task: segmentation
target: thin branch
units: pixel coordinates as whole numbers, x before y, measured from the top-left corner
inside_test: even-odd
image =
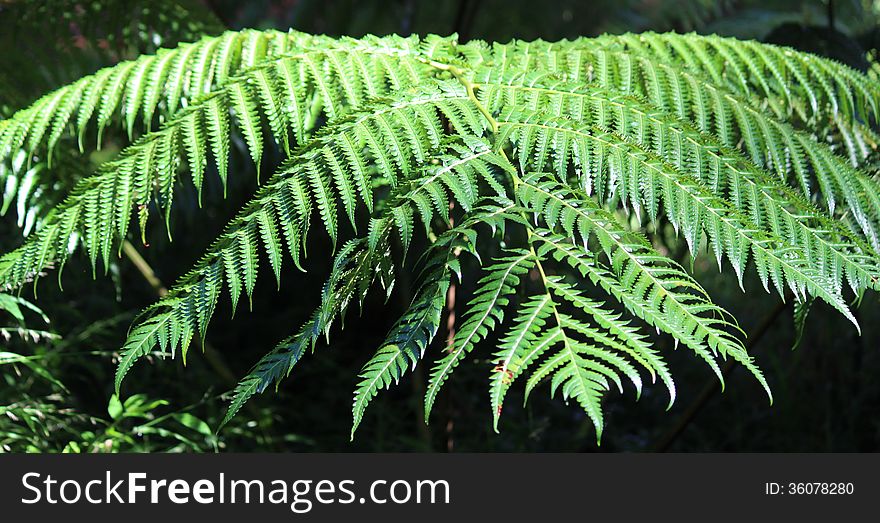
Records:
[[[665,433],[650,450],[654,452],[666,452],[695,418],[708,401],[720,390],[720,380],[713,378],[706,384],[694,400],[679,417],[670,430]],[[750,353],[774,324],[779,317],[789,306],[791,300],[780,301],[758,327],[753,331],[746,344],[746,348]],[[727,378],[737,366],[737,362],[731,358],[727,360],[722,369],[722,376]]]
[[[456,332],[456,302],[457,286],[455,281],[451,281],[447,291],[446,302],[446,310],[447,314],[446,329],[447,334],[445,351],[449,352],[453,351]],[[445,427],[446,441],[446,451],[451,453],[454,449],[454,438],[453,434],[455,422],[455,407],[451,390],[451,387],[447,387],[446,404],[447,423]],[[450,214],[449,221],[449,229],[454,228],[455,221],[453,216]],[[454,203],[450,202],[450,212],[454,209]],[[456,252],[455,256],[459,256]]]
[[[131,242],[123,240],[123,252],[129,259],[160,298],[164,298],[168,294],[168,290],[157,276],[149,264],[140,254]]]

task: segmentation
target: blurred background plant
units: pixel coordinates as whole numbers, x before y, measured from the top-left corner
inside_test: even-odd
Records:
[[[629,451],[652,450],[705,451],[880,451],[880,331],[871,327],[859,338],[842,317],[818,305],[797,329],[790,309],[765,295],[757,278],[747,278],[740,293],[711,264],[695,263],[693,273],[717,301],[737,316],[774,390],[775,404],[769,408],[755,387],[736,386],[750,378],[733,369],[726,392],[718,395],[713,375],[664,345],[679,386],[679,402],[666,413],[664,392],[649,388],[635,406],[611,396],[602,448],[595,449],[588,418],[552,399],[536,396],[526,407],[509,409],[502,434],[494,434],[483,396],[464,393],[482,389],[488,361],[463,365],[438,402],[441,421],[424,426],[419,395],[407,392],[425,387],[422,368],[403,386],[377,398],[356,442],[348,443],[350,396],[365,348],[377,346],[406,299],[385,304],[388,314],[351,315],[333,343],[337,358],[316,358],[276,393],[259,396],[218,435],[214,432],[225,412],[224,396],[255,359],[309,312],[295,298],[303,292],[319,293],[318,281],[255,293],[253,310],[214,325],[203,348],[206,358],[191,358],[185,371],[178,364],[143,365],[128,377],[129,396],[121,400],[112,395],[114,359],[133,317],[196,259],[230,216],[255,190],[254,175],[230,177],[229,201],[208,197],[198,227],[190,219],[199,207],[196,194],[182,195],[174,212],[178,242],[115,259],[108,273],[94,278],[86,260],[74,257],[63,273],[63,291],[50,282],[40,285],[38,309],[28,288],[18,297],[0,293],[0,452],[221,451]],[[58,0],[46,1],[0,0],[0,119],[50,90],[108,65],[229,28],[287,28],[334,35],[458,33],[462,40],[556,39],[631,31],[692,31],[763,40],[821,54],[880,76],[880,0],[613,0],[536,2],[528,0],[279,0]],[[0,203],[0,247],[5,251],[19,244],[80,174],[113,157],[120,148],[106,135],[100,152],[83,157],[75,140],[59,145],[53,159],[0,165],[11,172]],[[691,266],[685,247],[670,226],[658,247]],[[877,295],[869,295],[856,312],[862,325],[880,325]],[[230,169],[252,170],[241,142],[231,157]],[[877,153],[867,166],[876,174],[880,167]],[[316,266],[330,261],[318,255],[308,261]],[[221,308],[217,317],[232,315]],[[205,191],[223,191],[209,184]]]

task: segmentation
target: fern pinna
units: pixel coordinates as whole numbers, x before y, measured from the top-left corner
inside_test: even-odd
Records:
[[[723,380],[718,360],[732,358],[750,371],[770,396],[770,385],[745,348],[738,324],[677,262],[656,248],[639,229],[668,223],[685,239],[694,258],[712,252],[720,268],[730,265],[740,282],[751,265],[766,288],[796,302],[800,317],[815,298],[826,302],[858,326],[847,299],[880,286],[880,184],[862,165],[876,148],[880,84],[836,62],[767,44],[691,34],[620,35],[560,42],[458,43],[455,36],[340,38],[251,30],[207,38],[105,69],[47,95],[0,123],[0,157],[7,202],[19,198],[18,213],[36,213],[38,225],[21,247],[0,258],[2,288],[20,289],[82,248],[94,267],[106,266],[134,233],[129,226],[134,215],[142,235],[152,215],[160,212],[171,235],[174,194],[190,183],[199,194],[209,174],[227,184],[232,139],[242,142],[257,167],[271,147],[285,158],[188,273],[136,320],[121,351],[116,388],[135,363],[152,352],[186,357],[195,336],[205,337],[217,303],[225,295],[235,310],[242,295],[253,295],[260,264],[267,264],[277,280],[304,259],[309,233],[329,236],[336,256],[312,316],[260,360],[236,388],[227,420],[251,397],[288,376],[301,358],[330,336],[336,321],[377,286],[392,294],[396,273],[414,270],[412,301],[372,356],[368,354],[354,390],[352,437],[371,400],[426,358],[432,359],[425,399],[426,421],[442,386],[460,364],[478,350],[488,357],[489,404],[496,430],[509,388],[522,383],[527,395],[543,385],[580,405],[602,435],[604,395],[631,382],[638,398],[645,377],[663,382],[671,405],[677,394],[670,370],[645,328],[651,326],[698,356]],[[72,176],[64,169],[71,139],[82,150],[101,146],[103,129],[120,127],[131,143],[93,173]],[[473,280],[475,289],[446,348],[436,342],[450,285]],[[67,197],[49,209],[28,207],[35,186],[66,183]],[[471,274],[463,257],[478,259],[482,274]],[[28,178],[36,165],[43,165],[41,178]],[[425,252],[408,253],[418,243]]]

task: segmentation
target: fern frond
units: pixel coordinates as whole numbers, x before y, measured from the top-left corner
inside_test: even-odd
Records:
[[[455,273],[461,281],[460,270],[456,252],[468,252],[478,257],[474,229],[477,224],[489,225],[493,231],[502,229],[508,220],[519,222],[516,216],[511,215],[512,203],[503,199],[497,203],[490,203],[479,206],[464,223],[440,236],[430,250],[440,252],[428,259],[423,270],[426,276],[410,307],[395,325],[382,346],[362,370],[362,381],[355,392],[353,415],[352,438],[362,418],[368,404],[381,388],[389,388],[392,381],[397,382],[406,369],[409,360],[414,367],[424,354],[425,349],[436,334],[449,283],[450,271]],[[445,361],[454,354],[448,351],[448,355],[436,366],[425,399],[425,417],[427,420],[438,390],[457,364],[457,361]],[[463,342],[473,346],[485,333],[476,332],[493,322],[484,318],[473,325],[478,330]],[[403,200],[405,205],[407,200],[414,201],[422,189],[429,186],[422,184]],[[391,222],[378,220],[373,223],[387,225]],[[455,161],[452,165],[461,166],[461,161]],[[513,269],[514,273],[519,274],[522,269]],[[454,358],[460,360],[464,352]],[[438,372],[443,372],[445,376],[439,376]],[[441,381],[434,382],[434,377]]]
[[[858,325],[834,282],[825,277],[815,265],[792,245],[755,225],[729,202],[714,195],[699,181],[683,173],[654,154],[612,132],[578,125],[569,120],[536,113],[523,114],[512,111],[499,120],[501,128],[500,136],[516,144],[527,167],[540,170],[542,158],[546,163],[551,151],[566,158],[589,159],[589,165],[582,165],[581,183],[588,187],[592,184],[607,185],[609,194],[614,189],[624,205],[630,204],[637,210],[643,206],[651,216],[658,216],[661,201],[667,217],[692,246],[696,246],[700,232],[705,232],[714,248],[718,248],[728,259],[741,279],[750,255],[765,286],[771,281],[781,295],[787,285],[795,296],[805,299],[807,293],[820,297]]]
[[[599,442],[604,424],[601,403],[602,396],[609,388],[610,379],[622,393],[621,373],[630,378],[636,387],[638,394],[641,390],[641,380],[637,371],[626,359],[609,349],[622,349],[622,345],[613,339],[616,332],[627,332],[632,329],[626,324],[619,322],[617,316],[603,309],[601,304],[582,297],[578,291],[558,278],[543,275],[546,295],[549,299],[557,325],[555,331],[562,345],[559,351],[550,355],[533,371],[526,384],[526,399],[538,384],[546,378],[551,378],[551,396],[561,387],[564,400],[573,399],[579,403],[593,422]],[[575,307],[587,313],[596,324],[590,325],[558,312],[557,301],[571,301]],[[535,357],[540,357],[553,347],[548,344],[546,349],[539,352]],[[585,337],[590,341],[576,339],[576,334]]]
[[[163,352],[180,347],[185,355],[191,337],[197,331],[186,327],[196,324],[202,336],[211,317],[224,276],[229,289],[234,311],[243,286],[248,296],[252,293],[255,282],[256,253],[260,247],[255,234],[246,232],[257,229],[265,233],[270,220],[280,219],[279,227],[285,226],[285,235],[289,250],[298,261],[299,247],[305,240],[311,206],[303,181],[293,178],[289,188],[283,179],[284,171],[253,200],[250,210],[233,222],[211,252],[170,291],[169,297],[144,312],[150,314],[166,309],[137,326],[127,340],[117,372],[117,385],[137,359],[159,345]],[[478,140],[465,145],[450,143],[450,151],[458,152],[461,156],[441,155],[437,158],[446,164],[434,169],[410,187],[399,186],[400,195],[382,214],[371,222],[369,234],[362,240],[370,261],[377,267],[385,267],[390,261],[387,245],[388,236],[394,227],[400,224],[392,218],[404,214],[411,216],[418,208],[426,228],[434,216],[419,203],[433,197],[439,212],[448,210],[449,192],[455,194],[455,186],[466,186],[465,194],[477,193],[478,172],[487,181],[493,179],[490,169],[502,160]],[[301,333],[281,344],[260,363],[249,377],[241,383],[234,404],[241,404],[257,390],[253,382],[257,375],[261,384],[269,377],[277,376],[279,365],[293,356],[299,358],[306,335]],[[340,298],[337,291],[331,296],[325,296],[320,314],[311,320],[311,325],[322,325],[329,329],[329,324],[338,312],[334,307],[338,304],[344,309],[350,298]],[[339,124],[343,131],[324,135],[327,144],[334,143],[340,135],[357,129],[364,121],[357,117],[347,125]],[[266,254],[280,264],[280,251],[269,248],[277,242],[266,242]],[[481,222],[494,223],[496,213],[484,210],[477,214]],[[182,330],[181,336],[167,336],[165,332]],[[400,230],[401,238],[408,243],[408,231]],[[461,205],[472,205],[472,201],[461,199]],[[382,280],[387,287],[391,283],[387,277]],[[323,153],[305,158],[324,157]],[[247,253],[247,259],[241,259],[242,253]]]
[[[712,136],[699,132],[686,123],[629,97],[623,97],[601,89],[582,89],[552,80],[545,86],[538,77],[527,79],[520,77],[504,82],[487,81],[484,96],[490,107],[498,108],[505,104],[532,107],[549,107],[555,114],[566,115],[581,122],[592,123],[607,129],[611,129],[653,151],[685,172],[693,172],[716,193],[724,195],[743,209],[748,209],[753,223],[768,227],[775,235],[788,238],[820,266],[825,276],[835,282],[848,281],[855,292],[876,286],[880,279],[880,269],[874,261],[873,249],[837,221],[825,215],[782,182],[716,141]],[[567,171],[568,155],[556,154],[553,167],[559,172]],[[537,168],[543,168],[545,154],[535,159]],[[861,208],[858,204],[847,208],[858,214]],[[598,195],[604,193],[601,187],[596,187]],[[778,144],[765,144],[761,146],[771,147]]]
[[[458,259],[454,255],[455,249],[475,253],[474,240],[465,236],[477,222],[496,227],[503,223],[505,210],[500,207],[483,205],[465,224],[443,234],[431,248],[440,253],[430,258],[423,270],[423,280],[408,310],[397,322],[378,351],[362,369],[354,397],[352,439],[370,401],[382,388],[388,388],[399,380],[409,366],[415,367],[437,331],[450,279],[450,271],[460,275]],[[504,192],[491,170],[495,168],[510,170],[509,164],[480,140],[466,140],[464,144],[450,143],[449,150],[457,154],[440,155],[441,166],[429,170],[427,175],[413,183],[411,189],[393,200],[383,217],[371,221],[371,237],[375,235],[375,231],[389,228],[393,224],[397,227],[403,246],[404,256],[407,251],[412,231],[412,215],[417,211],[427,231],[436,212],[447,221],[450,197],[447,190],[464,209],[471,210],[477,200],[479,189],[477,182],[481,179],[500,197]],[[464,244],[450,241],[461,236],[468,240]]]
[[[354,177],[362,179],[367,188],[376,174],[337,169],[356,167],[334,146],[345,136],[354,143],[361,143],[364,149],[361,153],[392,170],[385,172],[381,166],[378,175],[393,180],[399,176],[398,166],[410,165],[415,151],[410,147],[387,151],[376,136],[375,122],[381,120],[389,131],[393,128],[426,133],[424,126],[439,126],[439,117],[464,96],[456,90],[445,90],[435,87],[404,102],[387,105],[378,103],[374,111],[352,116],[331,126],[283,166],[229,225],[226,230],[194,268],[173,287],[167,297],[146,312],[162,311],[134,330],[126,345],[118,372],[119,380],[137,359],[158,344],[163,344],[162,335],[169,330],[181,331],[181,336],[172,337],[171,351],[179,345],[184,356],[196,324],[203,335],[225,279],[230,290],[234,308],[242,288],[250,299],[255,285],[259,251],[265,249],[276,275],[280,278],[281,242],[276,231],[282,231],[288,252],[297,265],[308,232],[311,209],[316,209],[329,236],[335,243],[338,226],[336,200],[351,200],[352,207],[357,194],[351,186],[333,184],[334,179]],[[415,106],[433,107],[433,120],[404,126],[398,122],[408,118],[415,120]],[[449,171],[441,169],[436,179],[448,181],[442,174]],[[25,262],[35,259],[25,251]],[[458,118],[453,113],[449,120]]]
[[[861,228],[876,247],[878,222],[876,209],[867,210],[864,206],[871,206],[861,195],[858,179],[865,175],[856,171],[843,159],[833,154],[827,145],[820,143],[809,133],[795,129],[780,115],[774,118],[755,108],[749,100],[740,97],[682,67],[643,58],[635,62],[640,70],[626,72],[627,82],[618,82],[615,78],[599,81],[604,87],[624,93],[646,98],[654,113],[668,111],[680,118],[691,121],[704,133],[713,133],[723,145],[729,148],[739,147],[757,166],[777,173],[783,181],[795,180],[808,199],[812,196],[812,188],[817,186],[830,212],[834,212],[836,202],[844,201],[855,213]],[[678,100],[682,103],[671,105],[668,100]],[[655,88],[644,88],[651,83]]]
[[[95,123],[98,137],[117,115],[131,138],[135,122],[140,118],[148,129],[157,111],[166,118],[177,112],[178,108],[221,85],[231,76],[255,65],[267,57],[281,54],[322,40],[303,33],[262,32],[247,30],[240,32],[229,32],[217,37],[207,37],[198,42],[182,44],[174,49],[161,49],[154,55],[146,55],[135,61],[124,62],[105,69],[46,95],[0,124],[0,158],[4,159],[21,147],[30,155],[44,149],[49,157],[57,142],[67,133],[70,126],[74,126],[81,149],[88,124]]]
[[[168,93],[161,105],[167,109],[158,131],[143,136],[95,174],[99,178],[108,171],[123,170],[131,173],[124,182],[139,189],[137,203],[145,214],[153,177],[152,149],[158,143],[164,154],[156,160],[182,162],[188,167],[200,197],[209,152],[226,189],[231,111],[258,168],[263,146],[262,120],[266,121],[275,142],[286,152],[290,147],[290,133],[300,145],[308,138],[320,116],[340,116],[367,103],[373,97],[382,97],[420,82],[427,73],[418,40],[395,37],[337,40],[294,33],[244,31],[225,35],[114,67],[46,96],[68,102],[69,110],[42,101],[0,123],[0,161],[12,154],[23,155],[28,166],[46,148],[51,168],[51,154],[75,113],[80,114],[80,141],[95,109],[77,91],[84,82],[106,116],[98,119],[99,131],[111,122],[117,104],[130,108],[122,115],[130,128],[140,107],[146,112],[155,109],[160,91]],[[158,193],[167,220],[176,168],[167,168]],[[8,186],[20,169],[0,170],[0,182]],[[131,69],[143,71],[152,60],[157,62],[148,76],[132,77]],[[48,137],[40,122],[55,121],[53,133]],[[101,79],[104,74],[117,80],[111,86]],[[89,184],[113,184],[106,178]],[[176,100],[181,99],[186,107],[178,109]],[[159,82],[154,86],[141,84],[147,81]],[[141,176],[140,182],[129,180],[133,176]],[[151,112],[144,117],[149,125]],[[138,95],[129,94],[136,87]]]
[[[251,371],[237,385],[222,424],[228,423],[250,398],[263,391],[273,383],[277,384],[292,371],[295,364],[310,350],[314,350],[316,344],[322,335],[328,339],[331,326],[337,316],[342,316],[352,300],[362,301],[377,276],[385,288],[390,290],[393,283],[393,268],[391,267],[386,235],[381,246],[369,247],[364,239],[354,240],[345,245],[336,255],[330,275],[323,288],[321,305],[317,308],[296,334],[278,343],[275,348],[261,358]],[[120,364],[117,376],[117,388],[121,383],[124,373]]]
[[[638,34],[606,35],[560,42],[534,42],[514,41],[508,44],[494,44],[491,49],[481,49],[478,43],[469,45],[468,52],[478,57],[480,62],[492,62],[497,71],[529,70],[563,74],[568,80],[586,83],[597,80],[601,83],[614,78],[622,89],[630,89],[637,82],[639,61],[681,67],[704,78],[726,91],[743,97],[765,99],[778,117],[787,118],[793,108],[804,124],[816,124],[822,117],[840,113],[849,121],[867,121],[878,116],[880,105],[880,84],[861,73],[834,61],[780,46],[709,35],[646,32]],[[664,89],[663,84],[641,86],[642,91]],[[681,104],[688,99],[669,98],[662,104]]]
[[[336,116],[338,106],[363,104],[368,98],[388,94],[389,86],[399,90],[419,80],[418,66],[413,57],[422,55],[418,39],[394,37],[339,40],[296,32],[243,30],[184,44],[104,69],[49,94],[0,123],[0,158],[5,159],[21,148],[31,155],[45,150],[49,156],[60,138],[68,134],[68,127],[74,126],[81,148],[86,130],[93,122],[97,128],[99,148],[101,131],[118,118],[131,139],[135,122],[140,119],[148,131],[158,110],[163,119],[168,119],[206,94],[214,93],[231,83],[243,83],[242,78],[256,85],[262,96],[269,89],[261,72],[271,72],[285,62],[284,79],[307,88],[291,90],[282,99],[291,102],[290,112],[305,112],[302,101],[308,98],[314,84],[319,84],[320,95],[331,116]],[[366,58],[369,54],[382,56],[373,61]],[[272,115],[280,116],[283,111],[273,111]],[[290,60],[298,62],[291,68]],[[347,103],[342,93],[347,92]]]
[[[431,371],[425,397],[425,418],[428,419],[439,390],[462,359],[503,320],[502,308],[509,303],[509,296],[518,284],[521,277],[533,266],[534,262],[530,252],[525,250],[509,250],[504,257],[497,257],[492,260],[493,264],[486,267],[486,275],[477,282],[478,288],[473,299],[469,302],[463,321],[445,355],[434,367]]]
[[[392,328],[382,345],[363,367],[359,375],[361,379],[355,390],[352,409],[353,421],[351,432],[352,440],[367,407],[380,390],[389,388],[401,378],[407,369],[414,368],[424,355],[426,349],[433,339],[439,327],[452,272],[457,272],[457,261],[451,248],[440,253],[444,259],[432,261],[433,266],[426,274],[406,312],[398,320]]]
[[[346,295],[357,287],[361,298],[366,294],[371,280],[368,270],[371,262],[380,269],[372,278],[378,278],[388,293],[394,283],[387,243],[393,225],[392,221],[379,218],[373,221],[369,235],[350,243],[354,248],[348,258],[358,256],[367,261],[360,270],[339,272],[341,253],[337,255],[333,273],[324,288],[322,304],[296,335],[283,341],[267,354],[236,387],[224,424],[254,395],[262,392],[272,383],[277,384],[288,375],[295,364],[304,354],[307,347],[313,347],[322,333],[329,339],[330,325],[340,313],[340,305],[352,299]],[[423,269],[424,290],[430,291],[434,283],[444,286],[452,271],[461,279],[459,266],[453,254],[457,252],[468,252],[475,255],[476,225],[483,223],[497,229],[509,218],[510,202],[488,203],[475,208],[472,216],[459,226],[442,234],[432,246]],[[422,322],[411,323],[401,319],[391,334],[398,334],[407,340],[407,327],[421,328]],[[399,206],[411,205],[410,200],[406,195],[397,199]],[[417,345],[429,343],[432,336],[413,339]],[[361,416],[368,403],[378,390],[374,390],[370,397],[362,400]],[[358,427],[360,415],[353,424],[353,431]],[[426,312],[430,312],[430,305],[426,304]]]
[[[822,299],[856,324],[843,293],[880,290],[880,183],[862,169],[878,144],[880,84],[837,63],[776,46],[697,35],[620,35],[560,42],[458,43],[455,36],[334,38],[268,31],[231,32],[108,68],[47,95],[0,124],[0,181],[5,187],[2,213],[14,205],[30,233],[20,248],[0,257],[0,288],[18,288],[64,262],[81,246],[96,272],[128,238],[133,213],[144,241],[151,213],[162,213],[170,240],[172,208],[187,175],[201,206],[202,188],[215,170],[225,190],[233,171],[232,150],[239,147],[257,169],[280,155],[283,159],[192,268],[136,320],[122,350],[116,377],[117,392],[126,374],[146,353],[186,357],[196,336],[203,341],[221,297],[229,296],[233,315],[243,294],[251,302],[263,264],[279,288],[287,257],[302,270],[310,231],[326,234],[335,256],[316,308],[301,328],[263,357],[235,389],[224,424],[254,395],[280,383],[300,360],[378,283],[389,298],[397,271],[421,267],[413,299],[357,376],[352,405],[352,437],[373,398],[430,355],[453,276],[463,283],[471,266],[458,262],[461,251],[475,255],[482,268],[451,343],[432,363],[424,402],[426,422],[439,392],[455,370],[497,331],[498,346],[490,349],[489,402],[496,431],[510,386],[524,380],[526,398],[543,383],[583,408],[600,438],[605,422],[602,404],[610,390],[631,382],[640,398],[644,374],[668,388],[670,406],[676,397],[675,383],[661,352],[641,330],[650,325],[706,362],[724,385],[719,360],[730,358],[750,371],[772,399],[768,383],[745,347],[736,319],[714,302],[692,276],[635,229],[670,222],[695,257],[711,249],[721,269],[725,257],[741,284],[751,264],[766,290],[794,296],[799,326],[812,299]],[[65,165],[73,136],[82,148],[94,129],[99,147],[105,130],[124,131],[131,144],[88,176]]]
[[[395,184],[398,178],[406,177],[414,158],[425,152],[414,143],[430,142],[430,136],[440,137],[441,115],[468,135],[481,131],[470,126],[476,109],[468,103],[466,94],[452,83],[428,84],[407,99],[389,104],[385,101],[374,102],[373,109],[338,120],[338,133],[329,127],[285,165],[277,176],[259,194],[266,200],[276,199],[279,213],[298,212],[301,217],[307,217],[312,206],[316,207],[329,234],[334,241],[337,235],[336,194],[340,195],[350,221],[358,194],[370,203],[370,176],[365,169],[367,159],[375,161],[380,175]],[[25,245],[0,259],[0,286],[14,288],[35,277],[51,262],[63,265],[74,241],[81,241],[94,266],[99,256],[107,263],[114,238],[124,239],[128,224],[128,209],[136,205],[143,235],[155,184],[159,186],[157,203],[165,212],[167,226],[173,195],[174,178],[169,159],[186,154],[199,173],[205,159],[196,160],[197,147],[181,145],[176,127],[167,125],[164,130],[152,133],[129,148],[117,159],[104,165],[96,174],[80,181],[72,193],[45,222],[40,231],[30,237]],[[276,229],[284,231],[288,241],[307,232],[308,225],[300,218],[295,220],[283,219]],[[219,109],[205,112],[206,119],[224,122],[227,114]],[[390,136],[399,136],[399,147],[385,148]],[[295,261],[299,259],[298,242],[288,245]],[[222,132],[229,127],[227,122],[208,127]],[[302,165],[294,177],[291,166]],[[106,229],[95,229],[92,224],[104,224]],[[109,205],[98,205],[104,197]],[[220,149],[228,151],[228,143]],[[228,137],[220,135],[225,144]]]
[[[717,134],[721,142],[728,147],[740,147],[760,166],[799,180],[806,196],[810,198],[810,178],[814,178],[831,212],[840,200],[853,207],[857,222],[877,249],[877,210],[859,189],[861,173],[856,172],[844,159],[829,153],[828,147],[812,137],[811,133],[826,133],[827,121],[835,121],[838,130],[828,138],[840,135],[840,145],[856,166],[870,150],[857,136],[871,135],[871,130],[858,122],[869,116],[838,112],[835,108],[840,97],[833,90],[825,90],[827,100],[818,106],[824,113],[812,115],[802,123],[810,133],[795,130],[787,121],[790,117],[789,103],[784,100],[769,104],[775,109],[772,117],[755,108],[754,97],[768,96],[771,91],[763,77],[752,73],[758,66],[753,63],[739,89],[732,87],[726,76],[715,69],[718,63],[744,65],[739,62],[746,46],[775,56],[779,53],[822,64],[822,70],[833,76],[841,93],[860,91],[862,103],[880,93],[880,84],[844,66],[790,50],[748,41],[731,46],[723,39],[693,35],[623,35],[590,40],[536,46],[532,43],[511,44],[518,53],[508,53],[506,46],[502,60],[511,55],[528,57],[528,61],[511,60],[491,70],[493,74],[510,71],[548,71],[581,85],[591,83],[622,94],[630,94],[648,100],[654,110],[668,111],[683,119],[689,119],[702,131]],[[711,52],[696,59],[685,50],[703,50],[705,41],[723,41],[722,49],[735,48],[736,52],[726,54],[721,62],[709,57]],[[777,72],[782,86],[789,92],[790,72]],[[677,48],[677,54],[667,52],[666,45]],[[821,75],[819,83],[828,83],[833,81]],[[807,81],[803,76],[796,81]]]
[[[713,356],[742,355],[745,351],[742,343],[728,331],[739,328],[725,319],[730,314],[710,302],[705,291],[675,263],[656,252],[644,238],[621,227],[614,216],[599,207],[586,195],[559,185],[551,180],[525,179],[521,184],[519,195],[527,209],[541,217],[550,231],[539,231],[534,235],[538,254],[563,261],[584,276],[596,282],[605,277],[617,278],[615,285],[604,289],[647,323],[667,333],[702,357],[724,382]],[[643,348],[639,351],[658,373],[670,392],[670,405],[674,398],[674,385],[665,367],[659,365],[651,352]],[[594,259],[586,247],[591,236],[595,236],[611,267],[610,272]],[[551,233],[552,229],[559,229],[565,236]],[[633,293],[627,300],[627,293],[637,288],[639,293]]]
[[[861,73],[834,61],[784,47],[721,37],[715,35],[643,33],[600,37],[603,43],[625,48],[629,53],[659,62],[684,64],[690,69],[709,76],[717,83],[748,97],[757,95],[775,102],[770,104],[783,114],[793,107],[804,122],[840,112],[848,120],[868,120],[880,116],[880,86]]]
[[[739,340],[725,329],[738,329],[726,320],[727,313],[710,302],[700,287],[670,260],[658,254],[643,240],[623,230],[606,211],[571,197],[564,188],[546,180],[542,187],[531,184],[528,179],[519,182],[521,201],[550,228],[560,227],[567,235],[580,238],[580,243],[575,244],[545,229],[528,227],[532,249],[529,255],[540,276],[545,292],[526,302],[496,354],[490,382],[490,395],[496,429],[504,396],[509,387],[534,362],[542,361],[529,375],[526,386],[526,397],[543,380],[551,378],[551,393],[561,389],[564,398],[576,400],[590,417],[600,439],[603,426],[601,400],[612,381],[622,392],[621,376],[628,378],[640,394],[642,382],[638,371],[631,361],[645,368],[653,376],[659,374],[670,390],[670,406],[675,394],[673,381],[664,362],[650,347],[639,332],[602,303],[585,297],[580,290],[556,276],[548,276],[543,264],[556,259],[568,264],[619,300],[633,313],[682,341],[707,361],[721,379],[721,373],[713,356],[732,357],[746,366],[770,394],[768,385]],[[590,237],[595,235],[615,272],[604,269],[586,246]],[[587,315],[588,323],[561,312],[564,303]],[[552,199],[552,189],[564,191]],[[554,326],[546,327],[551,318]]]
[[[878,211],[860,187],[865,175],[853,169],[844,159],[832,153],[827,145],[819,143],[808,133],[794,129],[791,125],[756,110],[750,102],[726,91],[722,87],[683,68],[643,58],[635,61],[611,60],[619,69],[608,70],[593,81],[605,89],[646,98],[650,106],[643,104],[652,115],[669,111],[684,120],[692,121],[702,131],[716,133],[722,145],[731,148],[740,147],[759,167],[774,170],[783,180],[796,179],[808,199],[812,196],[811,188],[817,185],[832,214],[837,201],[844,201],[856,218],[861,229],[876,248],[877,244]],[[483,76],[491,88],[488,95],[493,105],[506,104],[517,98],[533,107],[548,103],[552,106],[554,96],[568,98],[574,92],[587,99],[583,102],[598,101],[609,106],[596,111],[598,119],[614,118],[620,98],[601,90],[577,88],[576,84],[543,80],[533,74],[517,79],[515,74],[499,82],[496,73],[490,71]],[[663,141],[651,141],[663,148],[668,140],[679,139],[664,130]],[[564,101],[574,110],[583,112],[586,108],[575,101]],[[644,108],[632,115],[636,123],[643,119]],[[571,117],[581,119],[583,114],[576,112]],[[677,100],[681,103],[670,104],[669,100]],[[644,136],[645,130],[639,128],[638,132]],[[670,147],[683,145],[673,142]],[[636,67],[635,71],[628,69],[624,67]]]
[[[653,372],[653,367],[637,354],[642,350],[651,351],[636,330],[620,320],[620,316],[604,309],[602,304],[586,298],[558,277],[548,277],[542,265],[542,255],[532,250],[525,253],[539,273],[545,289],[545,294],[526,302],[509,333],[502,341],[490,379],[490,396],[496,431],[504,397],[511,384],[534,362],[539,361],[555,346],[561,343],[559,351],[550,355],[531,373],[526,386],[526,398],[538,383],[552,375],[552,388],[554,392],[561,386],[564,398],[573,398],[582,406],[593,422],[597,433],[597,439],[601,437],[603,418],[600,401],[611,380],[622,391],[620,373],[629,378],[640,393],[641,379],[637,370],[622,354],[630,356]],[[560,311],[562,302],[569,302],[589,316],[593,325],[574,319]],[[545,326],[550,317],[555,325],[549,329]],[[505,298],[499,305],[503,307],[507,303]],[[502,291],[509,296],[511,289]],[[578,337],[585,337],[590,341],[584,341]]]
[[[558,341],[560,332],[542,333],[552,311],[549,294],[534,297],[523,305],[508,332],[501,341],[493,361],[494,365],[490,378],[490,404],[494,417],[493,425],[497,432],[504,398],[511,385],[537,357]]]

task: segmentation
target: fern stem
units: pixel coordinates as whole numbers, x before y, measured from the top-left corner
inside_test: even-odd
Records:
[[[442,71],[446,71],[453,75],[464,87],[469,98],[490,125],[492,135],[497,134],[499,129],[499,123],[485,106],[476,96],[475,91],[479,89],[480,85],[470,80],[465,74],[464,70],[452,64],[447,64],[433,60],[426,60],[425,63]]]
[[[147,282],[160,298],[164,298],[168,294],[168,290],[157,276],[149,264],[140,254],[130,241],[124,239],[122,247],[124,254],[128,257]]]
[[[538,255],[534,247],[533,238],[535,236],[530,226],[527,230],[527,240],[530,253],[536,261],[536,267],[538,270],[545,292],[549,293],[548,278]],[[562,328],[562,322],[557,309],[555,302],[551,299],[550,304],[553,310],[554,319],[559,327]],[[564,343],[568,348],[568,338],[564,336]],[[526,213],[522,213],[524,218]]]
[[[564,349],[573,367],[579,367],[577,351],[571,346],[571,340],[565,331],[564,324],[561,317],[555,300],[550,299],[549,303],[558,332],[562,339]],[[530,252],[536,264],[545,294],[551,296],[551,287],[550,282],[541,262],[541,258],[534,247],[533,238],[536,236],[531,227],[526,227],[528,247]],[[601,440],[603,425],[601,417],[597,418],[590,413],[590,417],[596,432],[596,440],[597,446],[601,446]],[[528,400],[529,389],[527,388],[524,400]],[[514,179],[518,180],[518,176],[514,175]]]

